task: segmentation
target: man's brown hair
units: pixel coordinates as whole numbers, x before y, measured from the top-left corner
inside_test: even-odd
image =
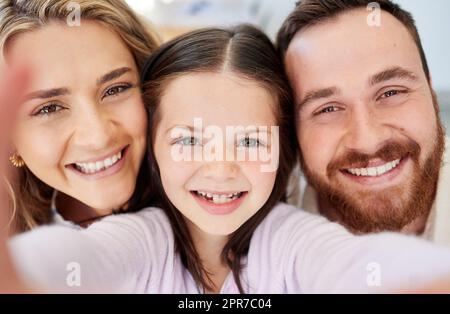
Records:
[[[428,80],[430,80],[430,75],[428,65],[417,28],[414,19],[410,13],[404,10],[398,5],[389,0],[379,0],[375,2],[370,0],[302,0],[297,3],[295,9],[288,17],[283,24],[277,35],[277,46],[279,53],[283,60],[287,50],[293,38],[298,32],[307,28],[333,19],[346,12],[357,9],[374,7],[371,4],[378,4],[381,10],[391,14],[405,26],[412,37],[418,48],[420,55],[424,72]]]

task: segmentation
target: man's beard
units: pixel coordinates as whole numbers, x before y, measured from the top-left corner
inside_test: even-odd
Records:
[[[350,193],[346,191],[346,186],[338,183],[332,184],[326,182],[306,166],[301,158],[302,169],[310,185],[316,189],[319,198],[330,206],[338,221],[355,233],[364,233],[386,231],[400,231],[419,218],[428,216],[430,212],[435,198],[445,144],[444,131],[440,121],[436,98],[433,98],[436,111],[437,127],[437,133],[433,149],[421,167],[420,162],[421,147],[412,140],[402,142],[390,141],[374,154],[370,155],[354,152],[347,153],[337,160],[331,162],[327,168],[327,176],[331,182],[339,182],[336,177],[341,169],[356,168],[366,168],[370,161],[376,158],[388,162],[403,158],[409,158],[413,164],[413,171],[412,178],[409,182],[398,186],[377,191],[371,191],[370,187],[358,192]]]

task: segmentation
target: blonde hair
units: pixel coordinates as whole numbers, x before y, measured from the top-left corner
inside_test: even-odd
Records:
[[[151,30],[145,27],[143,23],[127,4],[122,0],[0,0],[0,59],[4,59],[6,46],[11,39],[20,34],[38,29],[53,21],[68,21],[69,16],[73,13],[74,5],[80,9],[81,20],[94,20],[103,24],[117,33],[132,53],[140,71],[149,57],[159,44],[159,37]],[[11,197],[14,208],[14,229],[19,232],[28,230],[51,221],[51,213],[50,208],[53,189],[40,180],[26,167],[19,168],[16,181],[11,183],[12,188]]]

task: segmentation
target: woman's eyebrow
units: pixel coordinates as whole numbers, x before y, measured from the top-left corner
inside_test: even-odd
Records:
[[[37,99],[46,99],[65,95],[70,94],[70,90],[64,87],[62,88],[57,88],[45,90],[41,90],[30,93],[26,96],[26,100]],[[131,71],[131,68],[127,67],[123,67],[114,70],[104,75],[97,80],[97,84],[100,85],[115,79]]]
[[[127,67],[123,67],[114,70],[104,75],[97,80],[97,85],[101,85],[117,78],[127,73],[132,71],[131,68]]]
[[[55,89],[41,90],[30,93],[26,96],[26,100],[37,99],[44,99],[51,98],[64,95],[70,94],[70,92],[68,88],[53,88]]]

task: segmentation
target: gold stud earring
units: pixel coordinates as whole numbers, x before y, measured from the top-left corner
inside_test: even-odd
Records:
[[[25,163],[23,159],[16,153],[14,153],[9,159],[12,164],[17,168],[21,168],[21,167],[25,166]]]

